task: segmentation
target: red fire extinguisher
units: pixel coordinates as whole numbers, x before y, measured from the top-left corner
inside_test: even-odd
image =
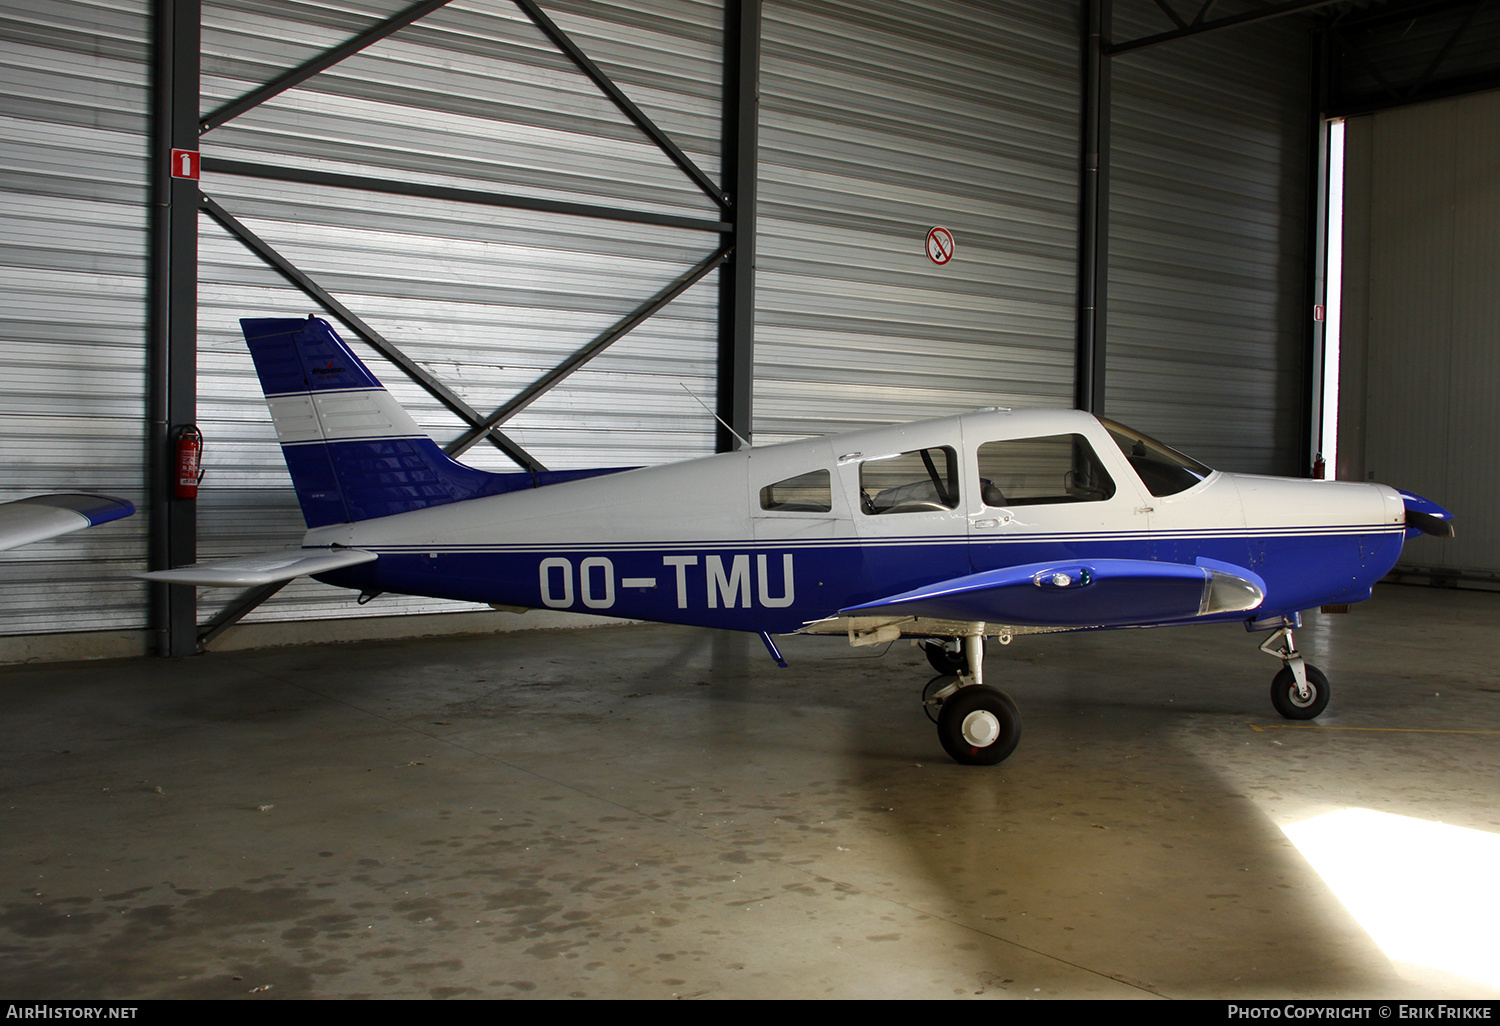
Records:
[[[204,474],[201,465],[203,437],[196,425],[188,425],[178,429],[174,441],[176,472],[174,487],[174,497],[178,499],[197,499],[198,486]]]

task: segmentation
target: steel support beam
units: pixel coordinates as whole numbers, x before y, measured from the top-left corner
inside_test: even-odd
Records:
[[[422,0],[340,45],[324,52],[264,85],[222,106],[202,119],[199,125],[199,134],[206,133],[347,58],[444,5],[451,0]]]
[[[730,197],[729,217],[733,228],[723,235],[722,248],[733,248],[733,258],[720,275],[718,373],[716,451],[727,452],[737,448],[736,434],[751,441],[755,318],[756,214],[758,159],[758,111],[762,0],[726,0],[725,6],[722,164],[725,194]]]
[[[412,196],[514,209],[519,209],[711,232],[722,232],[733,228],[730,222],[641,211],[412,182],[405,182],[323,171],[217,158],[203,158],[203,169],[208,172],[369,191],[385,194]]]
[[[292,582],[288,580],[276,582],[243,592],[240,596],[203,624],[199,631],[197,638],[200,650],[206,647],[221,634],[278,592]]]
[[[1420,78],[1408,91],[1408,97],[1420,95],[1452,50],[1455,45],[1468,31],[1476,17],[1487,4],[1487,0],[1478,0],[1468,10],[1462,23],[1452,32],[1427,66]]]
[[[716,184],[656,125],[625,94],[532,0],[514,0],[517,6],[579,70],[583,72],[629,120],[633,123],[717,205],[727,209],[731,195]]]
[[[230,213],[206,196],[201,200],[205,211],[297,287],[351,326],[369,343],[469,424],[471,429],[448,447],[450,454],[462,453],[485,435],[524,469],[536,471],[547,469],[494,426],[526,406],[726,259],[734,246],[737,222],[675,216],[421,184],[212,158],[205,169],[216,172],[398,194],[719,232],[724,240],[719,251],[542,378],[486,420],[357,317]],[[617,107],[720,207],[730,208],[731,192],[713,183],[536,4],[528,0],[514,0],[520,9]],[[205,132],[331,66],[443,5],[448,0],[424,0],[218,110],[200,123]],[[759,3],[750,4],[758,17]]]
[[[1464,43],[1472,61],[1474,52],[1489,52],[1482,49],[1495,38],[1493,26],[1478,40],[1473,39],[1479,17],[1494,0],[1469,0],[1465,3],[1448,0],[1435,0],[1429,3],[1412,3],[1362,11],[1347,10],[1330,19],[1321,34],[1324,45],[1324,74],[1328,79],[1327,98],[1321,110],[1323,117],[1348,117],[1500,87],[1500,61],[1494,60],[1458,75],[1440,75],[1454,49]],[[1359,37],[1365,36],[1379,52],[1386,52],[1403,37],[1423,38],[1433,36],[1445,18],[1450,26],[1440,47],[1434,50],[1418,76],[1397,82],[1400,65],[1383,67]],[[1351,95],[1344,86],[1351,63],[1373,78],[1377,88]],[[1449,16],[1461,14],[1461,20],[1453,22]]]
[[[449,445],[445,451],[452,456],[460,455],[497,426],[517,414],[636,327],[704,277],[729,259],[729,252],[721,250],[701,262],[537,380]]]
[[[204,211],[298,288],[352,328],[369,344],[451,411],[472,426],[481,425],[481,416],[455,393],[407,356],[208,196],[200,198]],[[531,471],[548,469],[500,431],[490,428],[486,433],[499,449],[524,469]]]
[[[1157,7],[1165,13],[1172,22],[1180,29],[1186,29],[1189,23],[1182,18],[1165,0],[1155,0]]]
[[[1189,26],[1125,42],[1108,44],[1105,49],[1106,55],[1113,56],[1176,40],[1255,23],[1283,16],[1305,12],[1339,3],[1344,3],[1348,0],[1289,0],[1251,11],[1210,21],[1197,21]]]
[[[1112,0],[1084,0],[1085,12],[1082,45],[1082,105],[1083,121],[1080,181],[1080,220],[1075,372],[1075,408],[1099,414],[1104,411],[1108,226],[1110,110],[1110,62],[1107,54]]]
[[[719,349],[719,415],[741,434],[749,435],[754,304],[753,273],[757,100],[761,0],[726,0],[724,138],[724,184],[716,184],[598,68],[532,0],[514,0],[519,8],[721,211],[721,219],[685,217],[212,158],[202,162],[210,173],[230,174],[715,232],[721,236],[717,251],[485,419],[391,344],[211,198],[163,179],[156,195],[158,221],[174,226],[175,253],[163,242],[153,249],[154,266],[163,265],[153,303],[153,340],[163,357],[153,361],[152,454],[162,453],[152,487],[169,496],[171,414],[167,398],[185,377],[191,423],[196,392],[196,281],[197,209],[204,211],[290,282],[360,334],[362,338],[471,426],[448,450],[460,453],[486,436],[521,467],[535,472],[547,469],[496,428],[711,271],[733,262],[721,277]],[[155,0],[159,10],[157,51],[158,97],[173,96],[170,116],[158,112],[158,165],[165,170],[172,147],[196,150],[196,139],[443,6],[449,0],[423,0],[199,119],[196,114],[199,98],[200,0]],[[193,588],[158,586],[161,615],[153,621],[175,625],[158,631],[175,654],[191,653],[275,593],[274,587],[248,592],[198,632]],[[153,569],[177,566],[195,559],[190,516],[187,528],[162,533],[175,539],[171,551],[153,535]],[[171,32],[186,8],[191,8],[191,38]],[[191,79],[174,73],[177,62],[191,63]],[[719,449],[730,449],[729,432],[720,427]]]
[[[196,500],[174,498],[175,464],[172,435],[196,420],[196,365],[198,186],[194,179],[173,177],[173,149],[197,151],[197,111],[199,100],[201,13],[199,0],[154,0],[153,65],[148,351],[149,439],[147,492],[150,502],[148,568],[153,570],[170,569],[196,561]],[[156,653],[165,657],[197,653],[196,592],[193,586],[150,584],[149,621]]]

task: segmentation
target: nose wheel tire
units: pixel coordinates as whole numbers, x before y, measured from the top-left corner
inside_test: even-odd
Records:
[[[1017,708],[1008,696],[996,689],[987,686],[975,685],[962,688],[944,700],[938,714],[938,734],[943,747],[956,762],[965,765],[994,765],[1000,763],[1014,751],[1020,739],[1021,723]]]
[[[1273,679],[1271,690],[1271,701],[1276,710],[1282,717],[1293,720],[1309,720],[1315,718],[1325,710],[1330,698],[1330,688],[1327,677],[1314,666],[1305,665],[1305,672],[1309,693],[1305,699],[1299,695],[1295,675],[1290,667],[1283,668]]]

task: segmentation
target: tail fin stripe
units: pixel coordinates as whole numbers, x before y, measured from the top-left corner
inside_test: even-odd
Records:
[[[352,391],[285,394],[267,398],[282,445],[322,441],[361,440],[384,438],[427,438],[391,395],[383,390],[359,390]]]

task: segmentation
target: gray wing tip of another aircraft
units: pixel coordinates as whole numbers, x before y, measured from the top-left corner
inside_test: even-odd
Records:
[[[128,500],[106,495],[90,493],[49,493],[0,503],[0,549],[7,549],[125,518],[135,513],[135,505]]]

